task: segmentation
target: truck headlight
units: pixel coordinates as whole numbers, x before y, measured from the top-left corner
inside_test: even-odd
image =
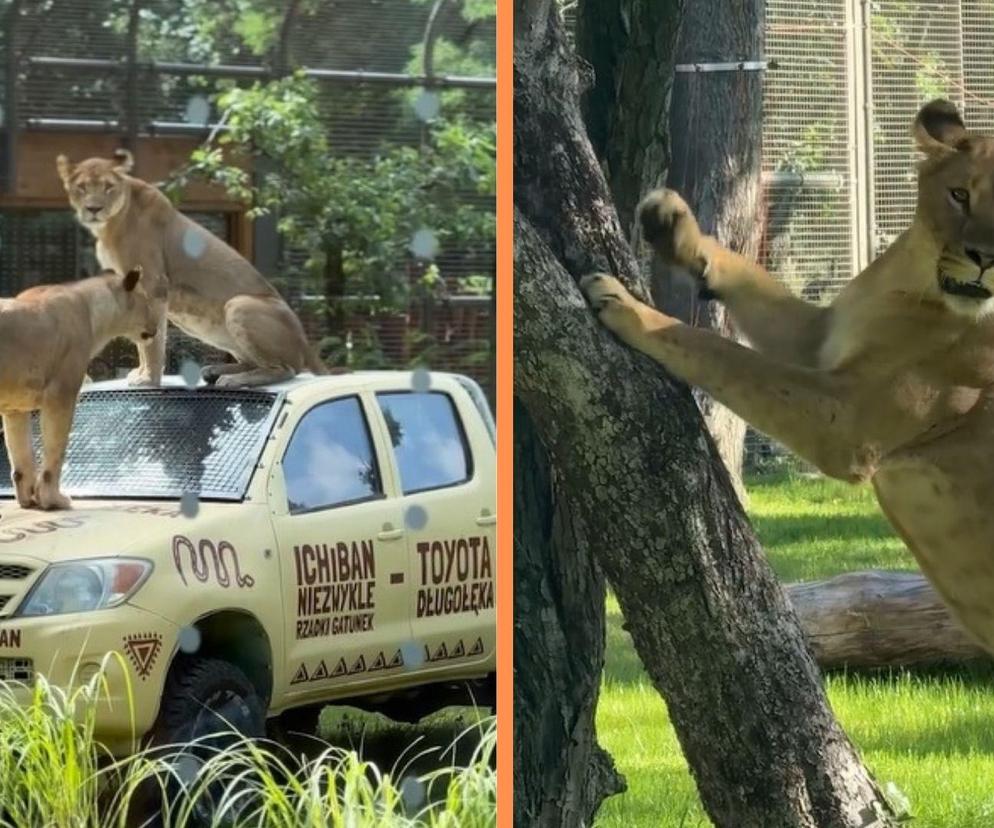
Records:
[[[23,617],[83,612],[112,607],[121,604],[137,591],[152,571],[152,562],[139,559],[109,558],[87,560],[56,564],[49,567],[35,584],[16,614]]]

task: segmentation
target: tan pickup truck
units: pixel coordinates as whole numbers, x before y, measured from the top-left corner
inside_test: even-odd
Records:
[[[98,713],[98,736],[116,753],[126,753],[144,736],[161,743],[187,740],[218,728],[221,717],[249,735],[262,734],[267,717],[333,700],[373,700],[421,712],[448,697],[442,690],[470,683],[484,702],[495,668],[496,471],[494,425],[486,400],[473,380],[444,373],[366,372],[326,377],[304,376],[270,387],[241,390],[189,387],[178,377],[167,377],[160,389],[138,389],[116,382],[86,385],[78,406],[62,480],[75,508],[49,513],[18,508],[12,498],[5,456],[0,471],[0,680],[30,683],[38,673],[62,687],[92,678],[109,652],[109,696]]]

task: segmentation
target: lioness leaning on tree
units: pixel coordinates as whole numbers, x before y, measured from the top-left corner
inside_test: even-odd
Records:
[[[60,509],[70,507],[70,500],[60,492],[60,475],[79,390],[84,381],[88,362],[114,338],[125,337],[140,341],[153,339],[164,310],[164,301],[149,294],[140,267],[122,276],[110,271],[76,282],[31,287],[11,299],[0,299],[0,414],[18,504],[25,508]],[[31,429],[31,413],[39,410],[43,457],[40,473],[36,471]]]
[[[757,265],[702,235],[689,208],[674,191],[651,193],[638,209],[645,236],[661,257],[695,275],[705,293],[722,300],[753,349],[679,322],[636,300],[613,276],[587,275],[580,284],[603,323],[627,343],[653,357],[679,378],[701,387],[761,431],[778,440],[830,476],[856,482],[871,480],[883,511],[960,622],[994,653],[994,268],[994,138],[968,133],[953,104],[939,100],[924,106],[913,124],[914,137],[926,156],[919,166],[917,208],[912,224],[885,253],[849,283],[829,307],[817,307],[795,297]]]
[[[128,174],[134,164],[130,153],[119,149],[117,162],[95,157],[73,165],[64,154],[57,157],[57,168],[79,222],[96,237],[96,253],[101,266],[124,271],[140,264],[162,298],[168,296],[168,319],[184,332],[234,356],[236,363],[205,366],[203,377],[220,385],[259,385],[287,379],[304,370],[326,374],[325,368],[308,342],[299,319],[268,281],[238,252],[173,207],[169,200],[155,187]],[[139,343],[139,367],[129,374],[128,383],[159,385],[164,367],[166,348],[166,316],[162,316],[155,339]]]

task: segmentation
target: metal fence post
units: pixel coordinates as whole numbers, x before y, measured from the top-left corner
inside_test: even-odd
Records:
[[[18,82],[19,61],[17,48],[22,0],[12,0],[8,10],[6,22],[6,44],[7,54],[4,110],[4,134],[5,140],[3,166],[3,191],[8,194],[13,194],[16,189],[17,167],[17,152],[19,117],[18,104],[19,95]]]
[[[127,47],[126,92],[124,119],[126,134],[125,140],[127,148],[134,153],[137,149],[139,129],[138,94],[138,35],[141,0],[132,0],[130,10],[127,37]]]

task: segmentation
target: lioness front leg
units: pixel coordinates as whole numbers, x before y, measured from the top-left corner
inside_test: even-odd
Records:
[[[148,340],[136,342],[139,355],[139,366],[131,371],[127,377],[127,384],[131,386],[159,386],[164,372],[166,353],[166,344],[168,320],[164,316],[159,324],[155,336]]]
[[[780,441],[831,476],[849,480],[862,480],[871,475],[876,454],[855,439],[855,406],[848,386],[841,377],[800,366],[781,362],[704,329],[693,328],[638,301],[613,276],[593,275],[581,279],[581,287],[604,325],[631,346],[654,358],[680,379],[700,387],[759,430]]]
[[[12,413],[3,415],[4,438],[12,472],[11,476],[19,506],[27,508],[35,505],[34,494],[36,471],[31,431],[31,416],[26,413]]]
[[[650,193],[641,203],[638,210],[644,237],[665,263],[683,268],[699,283],[702,297],[718,299],[724,303],[737,327],[757,350],[773,355],[780,360],[814,367],[827,329],[828,310],[797,298],[758,264],[724,247],[714,238],[702,233],[690,208],[674,190],[661,189]]]

